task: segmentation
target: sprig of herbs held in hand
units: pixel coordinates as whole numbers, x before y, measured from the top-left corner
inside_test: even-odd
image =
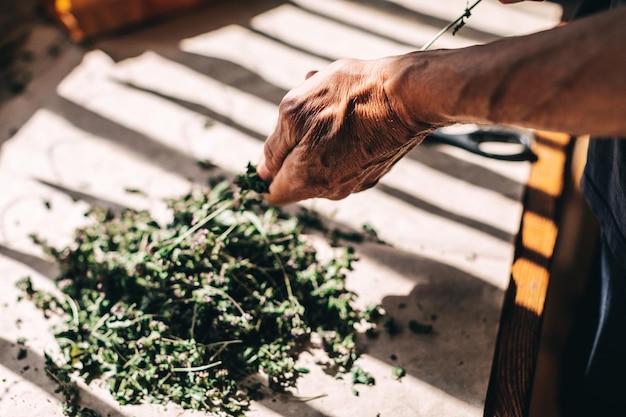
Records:
[[[235,179],[234,183],[239,187],[242,192],[250,191],[250,190],[260,194],[269,192],[269,184],[262,180],[258,174],[257,170],[255,165],[249,162],[246,168],[245,173],[239,174]]]
[[[188,194],[168,201],[171,214],[169,223],[161,225],[146,211],[127,210],[117,215],[95,208],[89,211],[92,223],[76,231],[73,244],[59,249],[38,241],[61,268],[56,283],[63,296],[37,291],[28,277],[18,283],[25,295],[48,314],[58,313],[63,319],[54,331],[64,358],[56,363],[47,358],[47,373],[60,383],[60,389],[67,401],[66,415],[81,415],[70,376],[80,376],[87,382],[101,377],[117,401],[124,405],[147,401],[161,403],[175,402],[184,408],[200,410],[223,416],[239,416],[244,414],[252,398],[264,390],[287,391],[308,370],[297,367],[298,354],[311,345],[314,332],[327,353],[327,366],[338,372],[351,372],[358,357],[355,340],[355,326],[374,316],[371,310],[363,313],[354,307],[354,294],[345,288],[345,278],[356,258],[351,247],[336,247],[336,256],[323,262],[313,247],[302,235],[303,226],[297,217],[287,216],[249,191],[265,192],[253,166],[249,164],[247,172],[235,180],[243,189],[236,190],[224,181],[211,181],[208,189],[195,189]],[[259,374],[265,376],[266,384],[247,383],[248,378]]]
[[[482,0],[475,0],[473,4],[471,5],[468,4],[465,9],[463,14],[439,31],[436,35],[420,48],[421,51],[427,50],[442,36],[451,29],[453,29],[453,35],[455,35],[460,29],[464,27],[466,23],[466,19],[470,17],[472,11]]]

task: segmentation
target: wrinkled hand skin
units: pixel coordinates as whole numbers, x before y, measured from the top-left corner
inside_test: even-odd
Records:
[[[320,197],[337,200],[374,186],[391,167],[421,141],[434,127],[400,119],[384,89],[386,68],[384,60],[365,61],[344,59],[335,62],[320,72],[311,72],[305,82],[288,93],[280,104],[277,126],[265,143],[264,154],[258,165],[258,172],[261,178],[271,183],[266,199],[270,204],[283,205],[314,197]]]

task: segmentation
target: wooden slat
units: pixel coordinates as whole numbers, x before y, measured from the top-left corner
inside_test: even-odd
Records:
[[[527,185],[521,224],[509,286],[505,296],[484,413],[485,417],[527,417],[529,410],[533,379],[539,347],[543,312],[550,275],[550,267],[558,232],[557,220],[559,199],[563,191],[565,170],[570,140],[570,136],[560,133],[538,132],[534,151],[540,158],[532,166]]]

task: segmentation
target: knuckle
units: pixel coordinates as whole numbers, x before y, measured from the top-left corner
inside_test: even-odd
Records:
[[[366,182],[362,184],[361,185],[356,191],[357,192],[365,191],[366,190],[372,188],[378,184],[379,180],[379,178],[372,180]]]
[[[292,117],[299,114],[303,110],[303,106],[304,102],[298,98],[295,94],[290,94],[288,93],[281,101],[279,105],[279,113],[283,116],[288,117]]]
[[[347,190],[343,190],[335,192],[327,197],[327,198],[331,200],[336,201],[344,199],[350,195],[351,193],[351,191]]]
[[[274,168],[277,160],[277,154],[274,146],[270,145],[271,144],[266,144],[264,148],[264,152],[265,162],[267,167],[271,172]]]

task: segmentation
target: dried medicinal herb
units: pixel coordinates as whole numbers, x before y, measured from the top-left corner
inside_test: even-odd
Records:
[[[336,246],[340,245],[344,242],[361,243],[365,241],[370,241],[382,244],[386,243],[383,240],[379,239],[374,227],[367,223],[362,225],[362,231],[350,231],[342,230],[336,227],[329,229],[325,226],[320,214],[316,211],[308,208],[302,207],[297,216],[301,223],[307,228],[323,232],[331,245]]]
[[[205,160],[200,160],[196,161],[197,166],[204,170],[211,170],[217,168],[217,165],[215,164],[211,161],[207,159],[203,159]]]
[[[241,190],[246,191],[250,190],[259,193],[267,193],[269,190],[269,184],[262,180],[257,173],[256,167],[253,163],[248,163],[247,168],[245,173],[238,175],[235,179],[235,185],[239,186]]]
[[[359,366],[354,366],[351,371],[353,388],[352,391],[353,395],[359,396],[359,391],[354,387],[358,384],[372,386],[370,385],[375,385],[375,378],[368,372]]]
[[[468,4],[463,13],[458,18],[451,22],[447,25],[441,30],[430,40],[425,44],[424,44],[420,50],[424,51],[431,47],[433,43],[449,30],[453,28],[453,35],[455,35],[460,29],[464,27],[466,23],[466,19],[471,16],[471,12],[482,0],[477,0],[471,5]]]
[[[389,315],[385,315],[382,319],[383,328],[384,328],[386,332],[389,336],[393,336],[399,334],[400,332],[400,328],[397,323],[394,317]]]
[[[392,369],[392,374],[395,379],[399,379],[403,378],[406,374],[406,372],[403,367],[398,366],[394,366]]]
[[[428,334],[432,333],[433,327],[431,324],[427,324],[421,323],[416,320],[410,320],[408,325],[411,332],[419,334]]]
[[[136,188],[128,187],[129,188],[125,188],[125,192],[131,194],[136,194],[145,195],[145,193],[141,190]]]
[[[29,351],[25,348],[26,340],[20,337],[17,341],[19,348],[17,356],[17,360],[22,360],[26,358]]]
[[[264,192],[267,185],[256,176],[256,169],[250,164],[247,172],[236,179],[242,190],[234,190],[227,182],[217,182],[208,188],[198,188],[183,196],[168,201],[172,219],[166,224],[160,224],[146,211],[127,210],[117,215],[95,208],[89,211],[90,224],[77,230],[73,244],[63,248],[55,248],[38,241],[59,265],[60,274],[56,282],[63,296],[37,291],[27,277],[18,284],[24,294],[48,314],[61,314],[63,322],[53,330],[64,356],[58,364],[47,358],[47,373],[59,383],[59,388],[66,398],[66,414],[73,416],[86,411],[77,406],[76,391],[71,378],[82,377],[87,383],[101,377],[117,401],[124,405],[147,401],[159,403],[175,402],[184,408],[200,410],[220,416],[242,416],[249,406],[250,398],[265,390],[288,391],[306,370],[296,365],[300,352],[311,347],[311,334],[316,333],[328,358],[326,365],[337,372],[353,372],[355,382],[373,384],[373,378],[354,365],[358,357],[355,341],[355,325],[379,313],[373,306],[364,314],[353,306],[354,294],[345,288],[345,277],[356,258],[351,248],[334,248],[334,258],[323,260],[302,233],[303,227],[299,220],[267,205],[251,191]],[[265,388],[245,382],[251,375],[260,375],[266,378]]]

